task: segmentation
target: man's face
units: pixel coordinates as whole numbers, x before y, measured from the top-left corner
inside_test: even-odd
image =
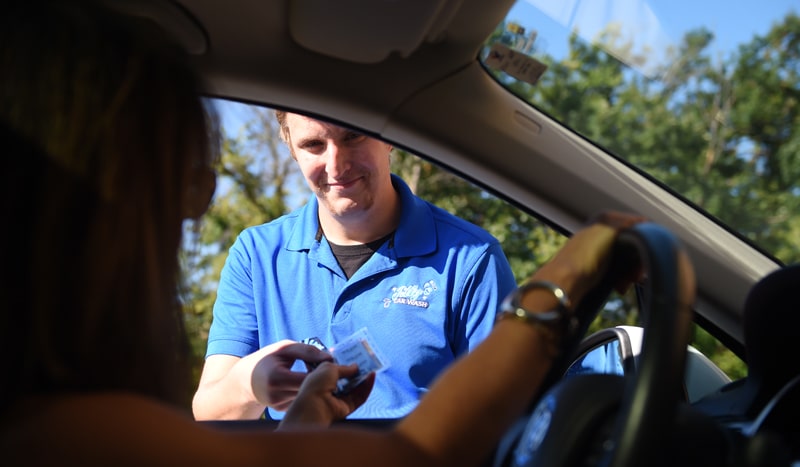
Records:
[[[309,186],[315,193],[320,203],[320,207],[330,212],[332,216],[339,218],[349,215],[363,213],[371,208],[375,202],[393,191],[391,184],[389,161],[390,145],[353,131],[297,114],[288,114],[286,118],[291,152],[297,162]]]

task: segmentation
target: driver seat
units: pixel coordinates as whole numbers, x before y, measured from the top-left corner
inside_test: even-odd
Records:
[[[746,413],[756,414],[794,377],[800,374],[800,359],[794,358],[800,336],[800,263],[776,270],[764,277],[752,288],[746,299],[744,314],[744,323],[746,355],[748,366],[748,383],[753,386],[752,402]]]
[[[748,377],[732,382],[698,402],[697,407],[711,414],[733,414],[737,418],[751,420],[758,415],[770,400],[793,378],[800,374],[800,359],[794,357],[800,336],[800,263],[778,269],[761,278],[752,288],[746,298],[743,317],[746,356],[748,367]]]

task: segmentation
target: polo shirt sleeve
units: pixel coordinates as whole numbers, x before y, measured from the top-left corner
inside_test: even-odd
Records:
[[[462,281],[464,285],[461,294],[461,306],[458,325],[451,342],[455,344],[455,353],[461,354],[472,350],[489,335],[494,325],[495,317],[501,302],[516,286],[514,275],[510,265],[499,243],[495,241],[489,244]]]
[[[230,250],[222,270],[215,303],[213,309],[213,317],[209,333],[206,357],[217,354],[223,354],[243,357],[259,349],[258,331],[252,274],[252,258],[248,251],[246,239],[248,236],[245,231],[238,238]]]

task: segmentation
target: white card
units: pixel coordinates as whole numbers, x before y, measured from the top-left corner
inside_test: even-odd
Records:
[[[353,334],[329,349],[336,363],[340,365],[349,365],[355,363],[358,367],[359,372],[355,377],[348,379],[342,379],[337,384],[339,393],[345,393],[352,389],[363,381],[369,373],[374,372],[378,373],[388,368],[389,363],[379,352],[366,328],[361,328]]]

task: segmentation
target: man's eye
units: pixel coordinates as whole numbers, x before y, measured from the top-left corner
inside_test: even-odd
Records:
[[[366,139],[366,136],[362,134],[354,132],[350,132],[352,133],[348,133],[345,139],[349,142],[358,142],[362,141]]]
[[[308,151],[314,151],[318,150],[323,147],[323,145],[321,141],[309,141],[305,142],[300,145],[301,149]]]

